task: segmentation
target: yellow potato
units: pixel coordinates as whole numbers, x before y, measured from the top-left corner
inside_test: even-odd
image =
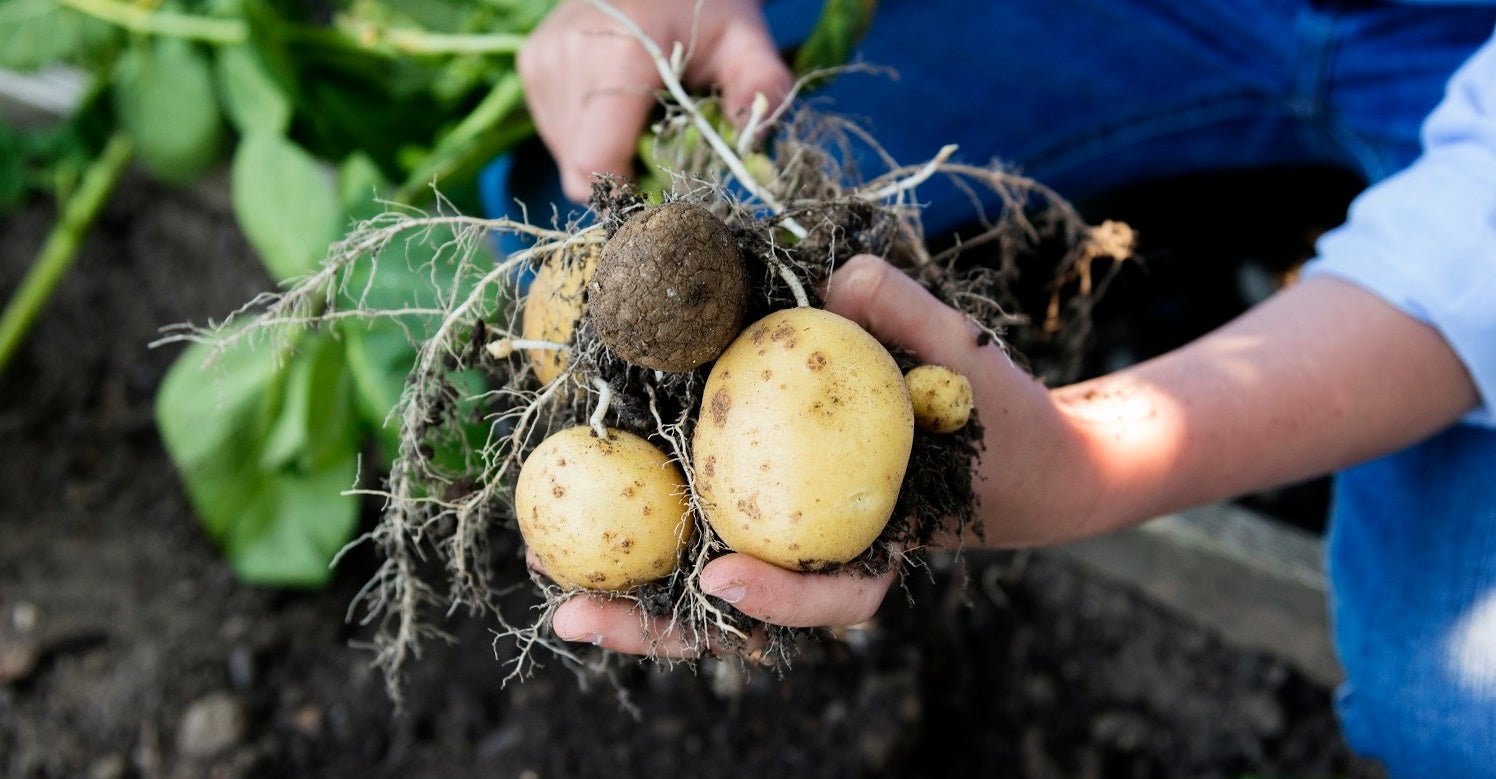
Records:
[[[664,453],[641,437],[611,429],[606,440],[596,437],[588,426],[565,429],[542,442],[523,464],[514,495],[520,532],[548,575],[561,586],[620,592],[663,577],[673,571],[692,531],[686,498],[687,486],[679,469]]]
[[[588,246],[581,257],[570,257],[570,262],[563,262],[569,255],[557,252],[539,269],[530,286],[522,316],[522,334],[525,339],[550,341],[565,344],[570,342],[577,323],[583,312],[586,286],[596,267],[597,249]],[[541,384],[548,384],[561,374],[567,366],[567,351],[534,349],[526,353]]]
[[[969,420],[973,405],[973,395],[970,383],[963,375],[942,365],[920,365],[912,370],[905,377],[911,397],[916,424],[923,429],[938,433],[949,433],[961,429]]]
[[[716,361],[704,389],[703,406],[692,443],[696,486],[706,519],[729,548],[789,569],[812,570],[854,559],[874,542],[891,516],[908,462],[913,436],[913,412],[903,376],[887,351],[859,325],[829,312],[809,307],[775,312],[747,328]]]

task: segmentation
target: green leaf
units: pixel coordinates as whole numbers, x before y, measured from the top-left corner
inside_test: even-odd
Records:
[[[273,420],[261,454],[260,467],[270,471],[291,467],[306,470],[317,470],[348,454],[346,442],[355,437],[354,431],[347,429],[354,421],[352,410],[352,383],[345,370],[344,347],[328,333],[317,333],[304,341],[301,352],[287,365],[282,397],[270,400]]]
[[[317,267],[331,243],[339,237],[341,230],[340,212],[330,173],[302,149],[281,135],[254,132],[240,143],[233,162],[231,191],[234,211],[239,224],[273,276],[280,280],[302,276]]]
[[[93,59],[100,49],[113,43],[117,34],[112,26],[72,10],[61,7],[56,0],[7,0],[0,4],[0,67],[18,70],[32,70],[61,61],[79,62]]]
[[[228,350],[214,366],[201,367],[208,348],[197,344],[184,351],[168,373],[157,398],[157,420],[164,444],[179,469],[190,499],[206,530],[221,547],[240,577],[252,583],[280,586],[317,586],[327,581],[331,559],[356,530],[358,499],[340,493],[353,486],[357,471],[358,437],[352,410],[351,381],[343,377],[340,344],[324,333],[304,341],[305,350],[279,369],[271,346],[247,343]],[[273,447],[285,447],[283,430],[288,416],[300,425],[299,444],[271,457]]]
[[[156,420],[166,447],[179,467],[193,468],[247,434],[256,437],[260,432],[253,423],[250,431],[243,430],[245,419],[255,420],[266,392],[275,379],[277,371],[272,350],[265,346],[247,344],[226,350],[213,364],[206,364],[211,349],[203,344],[193,344],[179,356],[163,380],[156,399]]]
[[[397,322],[386,318],[370,322],[346,320],[339,323],[345,344],[348,369],[354,381],[359,412],[366,426],[377,433],[386,459],[398,452],[398,419],[385,424],[405,387],[406,378],[415,362],[416,350],[410,339],[427,339],[438,326],[437,318],[410,315]],[[443,227],[422,241],[397,241],[386,248],[373,263],[358,263],[339,287],[345,294],[339,305],[347,308],[362,300],[362,307],[371,310],[391,310],[411,308],[439,308],[454,295],[464,295],[474,280],[471,276],[459,279],[450,258],[438,257],[434,247],[448,241],[452,234]],[[481,392],[481,381],[469,388],[474,393]],[[481,445],[482,435],[472,437]]]
[[[359,152],[348,156],[338,168],[337,177],[338,202],[345,216],[344,222],[362,221],[382,213],[386,208],[377,198],[387,195],[392,187],[375,162],[366,154]]]
[[[386,321],[366,324],[345,321],[343,329],[348,371],[354,385],[358,413],[364,425],[376,435],[385,462],[392,462],[399,451],[399,419],[390,416],[403,391],[407,375],[414,364],[417,352],[405,332],[395,323]]]
[[[245,44],[219,48],[216,59],[218,86],[229,118],[241,133],[246,134],[257,131],[283,136],[289,127],[292,114],[292,102],[256,49]]]
[[[135,140],[140,158],[151,171],[165,180],[180,183],[188,181],[205,171],[219,159],[224,132],[215,96],[209,60],[192,45],[178,39],[160,38],[128,49],[117,66],[114,94],[121,127]]]
[[[877,7],[877,0],[827,0],[821,15],[809,37],[800,48],[795,57],[795,72],[802,74],[846,64],[870,25]]]
[[[287,472],[266,480],[240,514],[238,522],[223,541],[226,553],[240,578],[251,583],[276,586],[319,587],[331,577],[331,561],[352,538],[358,521],[358,498],[340,494],[353,487],[357,472],[357,457],[348,457],[325,468],[309,472]]]

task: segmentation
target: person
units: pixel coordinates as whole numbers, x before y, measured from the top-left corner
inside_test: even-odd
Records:
[[[1193,3],[1168,0],[1067,0],[995,4],[883,1],[857,57],[896,69],[899,79],[877,83],[843,76],[816,99],[862,122],[899,162],[920,162],[954,141],[968,160],[1003,159],[1073,199],[1132,182],[1199,171],[1314,162],[1348,166],[1370,181],[1344,225],[1323,236],[1303,279],[1218,330],[1161,357],[1070,386],[1045,388],[975,337],[969,322],[877,257],[856,257],[832,275],[825,305],[927,361],[950,366],[970,377],[988,436],[978,475],[983,544],[1006,547],[1051,544],[1101,534],[1176,510],[1338,470],[1327,550],[1336,646],[1346,674],[1336,705],[1348,743],[1398,775],[1476,776],[1496,770],[1496,392],[1496,4],[1267,0],[1245,3]],[[585,200],[593,171],[625,174],[660,80],[641,49],[586,0],[565,0],[534,32],[517,59],[535,122],[569,199]],[[780,100],[793,83],[779,51],[812,22],[820,2],[614,0],[654,40],[692,44],[685,77],[692,87],[718,89],[730,115],[740,117],[757,93]],[[874,614],[893,579],[795,573],[730,553],[704,568],[701,586],[752,617],[787,626],[848,626]],[[556,634],[626,652],[691,653],[671,635],[641,629],[640,616],[620,602],[577,596],[555,612]],[[918,190],[928,228],[942,231],[971,212],[966,193],[934,180]]]

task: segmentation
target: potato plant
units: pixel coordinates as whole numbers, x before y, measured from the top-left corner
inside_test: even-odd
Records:
[[[1083,308],[1094,261],[1127,257],[1131,235],[1118,224],[1094,231],[1054,192],[1003,169],[954,163],[952,146],[930,160],[858,182],[829,151],[851,127],[835,117],[758,105],[738,136],[718,129],[710,101],[690,95],[680,84],[680,52],[669,56],[616,11],[599,2],[651,55],[669,92],[647,156],[663,189],[646,195],[628,181],[599,176],[586,220],[553,226],[403,210],[373,215],[333,247],[325,266],[282,294],[267,296],[220,328],[193,335],[221,351],[255,338],[284,343],[313,326],[435,317],[414,341],[416,357],[392,416],[399,450],[383,489],[384,518],[362,541],[376,546],[384,561],[357,604],[364,619],[377,625],[376,655],[396,691],[401,668],[436,630],[430,616],[465,607],[498,620],[500,638],[520,644],[511,675],[524,675],[538,648],[580,659],[547,631],[553,607],[577,590],[601,591],[670,622],[676,635],[728,652],[758,626],[697,586],[707,561],[734,548],[795,570],[886,572],[939,533],[960,530],[976,508],[971,476],[983,430],[976,416],[942,431],[915,424],[917,410],[904,376],[916,363],[820,305],[825,281],[850,256],[866,252],[887,256],[973,321],[982,342],[1001,338],[1019,304],[1009,287],[1019,259],[1043,242],[1059,246],[1048,332],[1060,334]],[[963,267],[960,247],[937,253],[926,248],[914,192],[936,174],[996,192],[1010,207],[970,243],[995,250],[983,266]],[[438,227],[455,237],[439,244],[435,262],[455,278],[452,292],[415,311],[375,307],[349,281],[351,269],[388,270],[390,246],[424,240]],[[501,612],[489,554],[494,534],[519,531],[535,556],[542,607],[528,620]],[[493,262],[483,249],[492,230],[526,235],[532,245]],[[769,656],[788,653],[794,634],[769,630]]]

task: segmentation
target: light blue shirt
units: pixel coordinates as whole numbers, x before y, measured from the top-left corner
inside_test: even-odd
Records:
[[[1331,275],[1358,284],[1439,331],[1466,366],[1482,399],[1482,407],[1466,417],[1466,421],[1496,428],[1496,40],[1485,44],[1451,79],[1445,98],[1427,119],[1422,130],[1423,153],[1411,166],[1365,190],[1352,204],[1347,222],[1319,239],[1318,258],[1307,267],[1305,273]]]

